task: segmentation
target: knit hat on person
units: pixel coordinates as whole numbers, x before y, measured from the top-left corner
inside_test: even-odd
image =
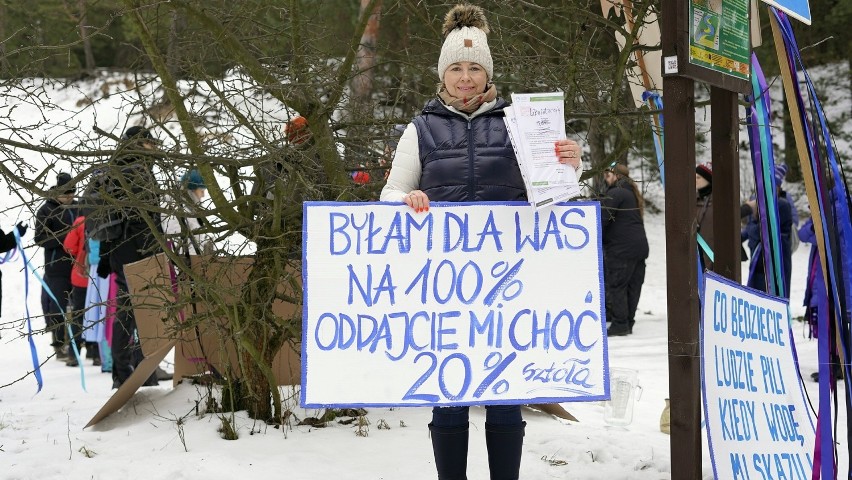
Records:
[[[285,131],[288,142],[295,145],[303,143],[310,137],[310,132],[308,128],[308,123],[306,118],[302,116],[296,116],[286,123],[285,127]]]
[[[122,135],[120,140],[143,139],[150,141],[154,143],[159,143],[159,141],[152,135],[148,129],[142,126],[132,126],[126,129]]]
[[[709,182],[712,183],[712,165],[710,162],[706,162],[700,164],[696,166],[696,173]]]
[[[185,173],[184,174],[181,179],[181,184],[185,186],[188,190],[207,189],[206,185],[201,175],[197,170],[193,169]]]
[[[774,167],[774,177],[776,186],[780,186],[783,182],[786,177],[787,172],[788,168],[786,164],[776,164]]]
[[[447,68],[452,64],[459,62],[470,62],[477,63],[485,69],[489,80],[493,79],[493,63],[487,40],[487,35],[490,30],[483,11],[480,7],[468,4],[458,4],[447,13],[442,30],[445,37],[437,66],[439,78],[443,83],[444,74]]]
[[[73,186],[69,185],[72,181],[71,175],[65,172],[59,172],[56,177],[56,182],[55,186],[50,189],[53,190],[57,190],[64,186],[63,194],[70,194],[75,193],[76,189]]]

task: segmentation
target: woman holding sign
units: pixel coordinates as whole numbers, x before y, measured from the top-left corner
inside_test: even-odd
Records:
[[[504,121],[503,109],[509,104],[498,96],[493,80],[493,64],[487,40],[488,24],[481,8],[470,5],[456,5],[447,14],[443,27],[444,41],[438,63],[438,72],[441,82],[436,96],[407,127],[399,141],[387,182],[381,194],[381,201],[401,201],[418,212],[428,211],[430,202],[523,201],[528,198],[525,186]],[[486,406],[485,433],[491,479],[518,479],[525,425],[519,405]],[[432,421],[429,425],[438,476],[441,480],[466,478],[469,429],[468,406],[434,407]],[[558,140],[554,146],[554,161],[574,166],[578,179],[582,172],[581,147],[572,140]]]

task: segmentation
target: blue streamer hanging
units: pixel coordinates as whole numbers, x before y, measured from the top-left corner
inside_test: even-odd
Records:
[[[33,371],[38,386],[37,393],[41,391],[43,387],[43,379],[38,358],[37,349],[34,342],[31,318],[27,301],[28,295],[29,285],[27,272],[27,268],[23,268],[24,280],[24,302],[26,318],[27,333],[27,337],[30,349]],[[17,228],[13,228],[13,230],[17,246],[14,250],[19,250],[25,267],[32,268],[29,263]]]
[[[837,331],[841,350],[845,359],[844,365],[846,388],[847,423],[852,403],[852,394],[849,387],[850,371],[849,360],[852,349],[848,308],[852,303],[852,259],[839,257],[835,253],[852,251],[852,228],[850,224],[849,193],[837,159],[825,115],[809,75],[802,62],[791,26],[785,15],[776,9],[770,9],[780,27],[788,60],[787,68],[794,74],[799,70],[803,72],[812,111],[816,114],[818,125],[812,127],[807,115],[802,94],[796,85],[795,99],[799,107],[807,136],[809,159],[813,174],[813,183],[817,189],[818,216],[823,236],[825,264],[825,277],[830,287],[829,311],[822,325],[818,325],[820,338],[819,344],[821,412],[831,415],[829,399],[831,369],[829,364],[831,343],[828,338],[831,331]],[[823,449],[820,456],[821,471],[824,478],[832,478],[835,473],[833,441],[830,422],[820,421],[820,439]],[[821,159],[819,147],[824,148],[825,154]],[[822,159],[826,162],[827,170],[823,169]],[[848,445],[848,451],[852,456],[852,445]],[[846,476],[852,476],[852,470],[848,470]],[[847,424],[847,436],[850,429]]]

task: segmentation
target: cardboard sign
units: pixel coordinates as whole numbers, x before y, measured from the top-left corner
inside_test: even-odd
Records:
[[[715,477],[721,479],[778,478],[810,478],[813,464],[814,426],[798,377],[798,366],[793,355],[787,301],[737,284],[715,274],[707,273],[703,295],[701,333],[703,395],[708,438]]]
[[[128,402],[171,350],[175,347],[173,384],[177,385],[186,377],[214,370],[231,378],[240,378],[242,374],[240,364],[227,319],[211,314],[209,306],[201,298],[193,307],[187,306],[183,311],[186,320],[198,323],[194,328],[178,329],[179,315],[174,305],[175,297],[167,256],[161,253],[125,266],[124,270],[131,296],[141,346],[145,359],[88,423],[85,428],[96,424],[118,410]],[[253,263],[252,257],[191,256],[191,267],[207,282],[211,282],[221,301],[235,303],[239,301],[239,292]],[[294,385],[300,382],[299,358],[296,350],[286,343],[279,351],[270,367],[279,385]],[[285,320],[298,317],[298,305],[277,301],[272,304],[273,313]],[[190,288],[184,279],[178,279],[177,288],[181,292]]]
[[[309,202],[304,205],[302,381],[301,406],[415,406],[544,403],[609,399],[604,308],[599,203],[565,203],[537,212],[526,203],[432,203],[428,212],[417,213],[402,204]]]

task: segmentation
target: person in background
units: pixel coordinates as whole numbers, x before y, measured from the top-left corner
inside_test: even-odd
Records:
[[[112,334],[113,388],[119,388],[130,376],[143,358],[139,343],[132,303],[123,267],[153,255],[157,249],[157,238],[149,226],[149,222],[159,230],[161,226],[159,213],[134,206],[125,208],[126,219],[121,237],[117,239],[101,242],[100,249],[102,258],[98,265],[97,275],[106,279],[110,273],[115,272],[118,290],[116,298],[117,306]],[[98,179],[98,184],[93,187],[103,192],[103,197],[108,198],[107,190],[121,204],[155,206],[160,204],[157,184],[152,169],[152,156],[157,154],[159,143],[145,127],[131,126],[123,133],[118,151],[110,161],[107,169]],[[155,371],[142,386],[157,386],[158,378]],[[123,189],[121,185],[130,185],[130,190]],[[139,151],[146,151],[151,153],[140,155]]]
[[[617,164],[604,172],[604,180],[608,187],[601,201],[602,219],[602,239],[604,258],[606,312],[607,320],[612,324],[607,330],[607,336],[623,336],[632,333],[635,322],[635,315],[645,275],[645,260],[649,254],[649,247],[644,227],[644,200],[636,184],[629,176],[627,165]]]
[[[64,361],[67,357],[67,343],[69,339],[64,327],[66,314],[72,289],[71,274],[73,259],[64,249],[63,242],[78,214],[74,197],[75,189],[72,183],[72,176],[61,171],[56,178],[56,184],[49,189],[47,198],[37,211],[35,219],[35,243],[44,250],[44,284],[42,290],[41,301],[47,328],[52,337],[51,343],[57,359]]]
[[[750,215],[748,223],[742,233],[743,240],[747,240],[751,256],[747,286],[768,293],[764,263],[764,253],[761,238],[761,222],[755,200],[750,200],[741,207],[741,215],[746,216]],[[786,165],[776,165],[774,169],[774,177],[776,184],[776,199],[778,214],[778,219],[781,241],[781,255],[783,268],[784,298],[789,298],[792,269],[792,232],[793,220],[792,207],[786,196],[782,194],[781,186],[787,170]]]
[[[812,244],[808,262],[808,272],[806,278],[806,286],[803,304],[806,308],[804,317],[809,327],[809,338],[817,338],[819,323],[828,321],[828,297],[825,284],[815,231],[812,219],[809,217],[796,232],[801,242]],[[832,366],[831,373],[832,382],[844,377],[835,342],[829,342],[830,346],[829,358]],[[810,375],[813,381],[819,381],[819,372],[814,372]]]
[[[790,192],[783,189],[782,186],[783,181],[786,180],[786,176],[789,170],[785,163],[775,165],[775,174],[776,182],[778,179],[782,180],[777,182],[777,186],[779,187],[779,196],[785,199],[789,203],[791,210],[792,222],[793,228],[798,230],[799,224],[799,215],[795,204],[795,200]],[[791,238],[795,240],[798,236],[791,236]]]
[[[16,248],[17,244],[14,231],[11,231],[5,234],[0,228],[0,253],[6,253]],[[18,236],[22,238],[26,233],[28,227],[24,224],[19,222],[14,228],[16,228],[18,232]],[[2,271],[0,271],[0,316],[2,316]]]
[[[278,150],[271,153],[267,160],[258,165],[256,175],[257,180],[251,189],[251,195],[265,196],[269,200],[274,200],[277,194],[286,196],[285,201],[291,198],[300,198],[304,200],[310,200],[322,198],[320,190],[326,181],[319,156],[310,153],[314,140],[306,119],[301,116],[295,116],[284,124],[286,144]],[[300,180],[300,176],[312,180],[312,186]],[[291,208],[301,208],[301,202]],[[291,182],[295,178],[297,182]]]
[[[72,286],[71,303],[72,307],[71,326],[72,338],[68,345],[75,345],[78,352],[82,349],[84,343],[83,334],[83,329],[85,306],[89,281],[88,254],[86,250],[85,217],[81,215],[77,217],[71,229],[63,241],[64,249],[73,257],[74,261],[71,273],[71,282]],[[95,366],[101,366],[101,358],[98,352],[98,345],[94,342],[85,342],[86,352],[86,358],[92,359]],[[80,364],[71,349],[66,362],[66,366],[75,367]]]
[[[701,235],[706,244],[712,248],[713,244],[713,213],[712,190],[712,165],[709,161],[696,166],[696,190],[697,198],[696,213],[697,233]],[[712,270],[713,264],[706,250],[700,246],[699,250],[701,253],[699,257],[702,271],[706,269]]]
[[[112,373],[112,358],[110,345],[112,326],[112,316],[107,315],[110,285],[115,284],[114,273],[109,274],[107,278],[101,278],[97,273],[100,260],[100,241],[89,238],[86,241],[87,264],[89,265],[88,284],[86,290],[86,297],[84,305],[83,333],[85,341],[96,343],[97,352],[99,356],[99,361],[102,373]]]
[[[509,104],[498,96],[493,80],[493,63],[487,40],[488,24],[482,9],[471,5],[456,5],[447,13],[443,27],[444,41],[438,62],[439,88],[437,95],[407,127],[401,137],[394,156],[390,173],[381,194],[381,201],[401,202],[417,212],[428,211],[430,202],[521,201],[528,199],[525,186],[504,121],[504,108]],[[491,479],[519,479],[525,425],[519,405],[486,405],[485,433]],[[433,407],[432,421],[429,425],[438,479],[466,479],[469,430],[469,407],[465,406]],[[553,161],[572,165],[578,173],[581,169],[581,146],[570,140],[555,141]]]
[[[180,254],[187,254],[198,255],[204,253],[211,253],[215,247],[213,239],[209,234],[199,232],[206,224],[204,217],[192,214],[198,211],[198,206],[205,196],[207,188],[201,175],[196,169],[185,172],[180,180],[182,188],[178,198],[174,199],[168,196],[164,197],[164,207],[170,214],[163,219],[163,232],[168,240],[173,242],[175,251]]]

